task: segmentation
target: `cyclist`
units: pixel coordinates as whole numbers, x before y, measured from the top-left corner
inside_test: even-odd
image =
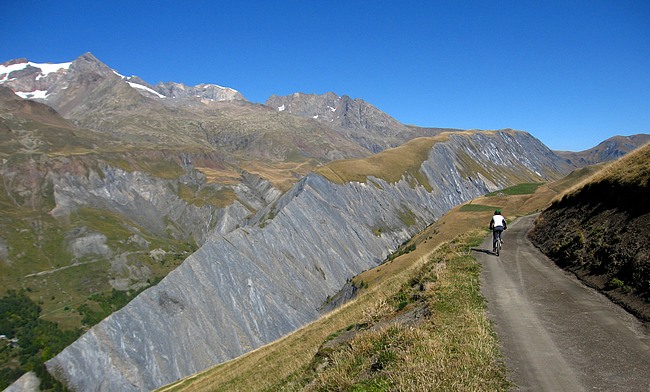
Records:
[[[506,219],[501,215],[501,209],[496,209],[490,223],[489,229],[493,231],[493,252],[496,252],[496,245],[497,239],[501,240],[502,232],[507,229]]]

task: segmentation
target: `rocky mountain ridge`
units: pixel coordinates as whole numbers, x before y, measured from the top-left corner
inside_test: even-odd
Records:
[[[322,162],[337,159],[365,156],[389,147],[394,147],[413,137],[433,135],[429,129],[419,132],[403,125],[361,100],[342,99],[342,120],[329,124],[310,117],[287,115],[264,105],[254,104],[248,101],[236,90],[211,84],[188,86],[175,82],[159,83],[154,86],[135,76],[125,77],[101,62],[89,52],[69,63],[57,64],[35,64],[22,59],[9,61],[0,66],[0,85],[10,88],[20,96],[48,104],[77,126],[101,132],[134,145],[213,149],[225,150],[230,154],[260,157],[277,161],[315,158]]]
[[[527,133],[504,131],[491,134],[476,132],[450,134],[434,143],[419,169],[428,186],[412,184],[407,175],[397,182],[388,182],[378,177],[368,177],[366,182],[335,184],[316,174],[307,175],[278,200],[259,212],[244,226],[224,235],[213,233],[200,249],[156,286],[147,290],[128,305],[96,326],[47,364],[49,370],[75,390],[108,390],[108,385],[124,390],[148,390],[241,354],[292,331],[317,317],[319,307],[349,279],[363,270],[376,266],[403,241],[432,222],[449,208],[471,198],[512,184],[513,176],[531,181],[555,178],[565,170],[560,159]],[[489,156],[483,148],[487,143],[511,152],[500,157]],[[475,164],[457,158],[470,153]]]
[[[280,112],[284,112],[307,118],[312,118],[333,128],[346,137],[354,140],[363,147],[374,153],[390,148],[396,147],[405,141],[417,136],[432,136],[445,130],[442,129],[409,127],[400,123],[395,119],[366,102],[360,99],[353,99],[346,95],[340,96],[330,92],[322,95],[296,93],[286,96],[273,95],[264,103]]]
[[[244,96],[239,92],[233,89],[212,84],[199,84],[195,86],[187,86],[181,83],[167,82],[166,83],[160,82],[153,88],[160,94],[165,97],[174,98],[198,98],[202,100],[219,101],[245,100]]]
[[[89,129],[120,140],[125,144],[136,146],[218,151],[236,162],[238,155],[278,161],[290,158],[306,160],[314,158],[324,161],[346,157],[367,155],[368,151],[341,137],[331,130],[317,123],[275,114],[267,108],[242,99],[230,89],[207,85],[191,87],[172,83],[160,84],[161,91],[176,94],[178,98],[161,98],[155,88],[136,78],[125,78],[88,53],[63,66],[53,65],[37,65],[47,70],[23,62],[5,66],[0,83],[22,96],[47,104],[78,127]],[[221,90],[233,100],[215,100]],[[22,69],[10,71],[21,65]]]
[[[112,73],[147,97],[182,99],[198,98],[200,100],[218,101],[245,100],[242,94],[233,89],[212,84],[201,84],[194,86],[188,86],[181,83],[169,82],[159,82],[155,87],[136,76],[126,77],[104,65],[89,52],[71,62],[61,63],[33,63],[24,58],[11,60],[0,65],[0,83],[10,88],[22,97],[39,100],[46,102],[53,102],[53,106],[59,106],[57,100],[62,91],[70,87],[71,82],[75,80],[75,74],[93,71],[101,76],[106,77]]]

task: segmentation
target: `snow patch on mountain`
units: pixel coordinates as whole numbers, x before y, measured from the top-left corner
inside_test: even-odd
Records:
[[[195,87],[197,88],[204,88],[202,89],[211,88],[215,88],[233,92],[237,93],[239,91],[235,89],[229,87],[225,87],[220,85],[214,84],[200,84]]]
[[[0,82],[5,82],[13,79],[9,79],[11,73],[16,71],[20,71],[25,69],[29,66],[40,69],[41,73],[36,77],[36,81],[37,80],[51,73],[57,72],[62,69],[67,70],[71,64],[71,62],[52,64],[54,63],[37,63],[26,61],[28,62],[19,63],[8,65],[0,65]]]
[[[138,89],[143,90],[150,93],[155,95],[159,97],[160,98],[166,98],[166,96],[161,94],[150,88],[143,85],[132,82],[127,81],[128,84],[132,87]]]
[[[49,94],[50,93],[46,90],[36,90],[34,91],[28,92],[24,92],[18,91],[14,93],[24,99],[46,99]]]

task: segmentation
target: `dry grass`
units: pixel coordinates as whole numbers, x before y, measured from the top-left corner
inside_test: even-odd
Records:
[[[329,163],[314,170],[334,183],[344,184],[351,181],[366,182],[368,176],[385,179],[389,184],[399,181],[405,173],[417,174],[419,168],[427,158],[429,152],[434,144],[447,140],[449,133],[444,133],[434,137],[416,138],[398,147],[384,151],[366,158],[342,160]]]
[[[277,188],[284,192],[290,189],[293,184],[316,168],[318,162],[313,159],[296,162],[277,162],[273,163],[256,161],[250,161],[242,162],[241,167],[242,169],[266,179],[270,182]]]
[[[241,176],[240,169],[259,176],[267,180],[272,183],[274,187],[284,192],[290,189],[293,184],[317,167],[318,163],[315,159],[303,160],[305,161],[293,162],[243,161],[236,167],[225,165],[221,167],[197,167],[197,169],[204,174],[208,183],[217,183],[223,185],[238,185],[241,181]]]
[[[232,168],[221,168],[197,167],[196,169],[205,175],[207,183],[216,183],[226,185],[237,185],[240,181],[240,174]]]

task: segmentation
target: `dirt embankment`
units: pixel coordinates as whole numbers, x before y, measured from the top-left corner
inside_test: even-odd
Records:
[[[561,267],[574,273],[588,284],[601,291],[644,321],[650,321],[650,204],[648,200],[650,188],[647,184],[639,185],[623,184],[607,180],[588,184],[579,191],[567,196],[556,202],[539,216],[530,235],[532,242]]]

